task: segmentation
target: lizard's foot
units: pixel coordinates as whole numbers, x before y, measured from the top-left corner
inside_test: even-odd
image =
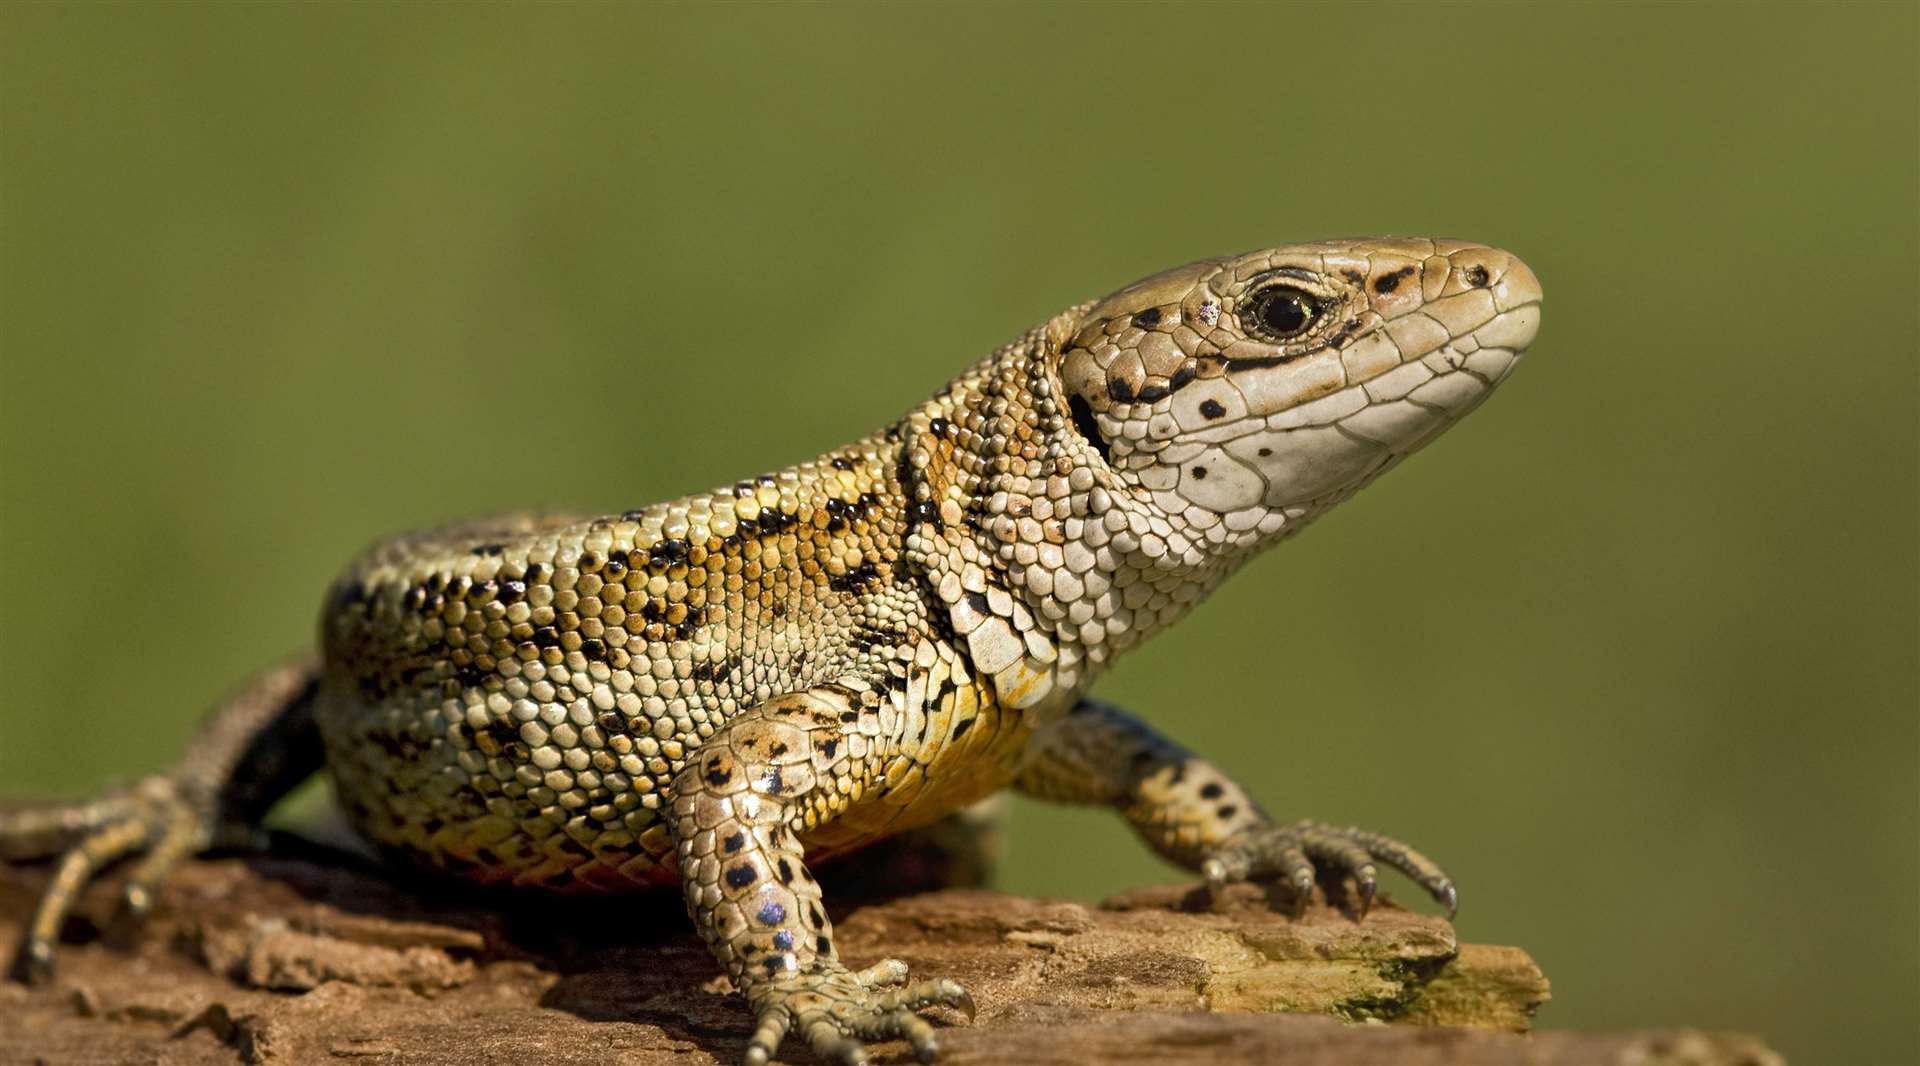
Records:
[[[1317,872],[1337,877],[1352,877],[1361,901],[1360,913],[1364,918],[1376,891],[1376,859],[1402,872],[1446,907],[1450,919],[1458,908],[1455,885],[1436,864],[1414,849],[1392,838],[1354,828],[1341,828],[1304,820],[1287,826],[1269,825],[1251,829],[1233,838],[1207,858],[1200,869],[1212,889],[1235,881],[1276,879],[1288,884],[1300,906],[1309,898]]]
[[[914,1012],[938,1004],[961,1009],[971,1021],[977,1012],[973,1000],[963,987],[951,980],[939,979],[907,984],[908,968],[904,962],[890,958],[856,973],[829,959],[820,959],[809,972],[785,975],[757,985],[747,994],[758,1024],[742,1059],[747,1066],[766,1066],[790,1029],[804,1038],[816,1056],[830,1063],[851,1066],[868,1062],[863,1041],[900,1038],[909,1041],[921,1063],[931,1062],[938,1053],[938,1042],[931,1024]]]
[[[66,916],[88,883],[109,865],[135,852],[145,853],[124,884],[116,926],[125,931],[137,925],[151,906],[154,888],[180,860],[207,847],[214,837],[210,818],[201,806],[192,802],[169,777],[152,777],[94,801],[77,805],[0,812],[0,857],[15,860],[60,856],[53,879],[45,891],[13,959],[9,975],[25,983],[40,983],[51,977],[54,945]]]

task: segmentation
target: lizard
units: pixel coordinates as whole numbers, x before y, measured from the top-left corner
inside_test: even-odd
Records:
[[[1541,285],[1519,258],[1491,246],[1444,239],[1373,238],[1290,245],[1188,263],[1061,312],[986,356],[885,429],[798,465],[667,502],[602,516],[515,515],[387,540],[353,561],[325,596],[316,649],[263,673],[211,714],[176,767],[88,802],[0,812],[0,857],[58,859],[14,960],[17,977],[46,979],[60,926],[80,890],[111,863],[137,856],[118,896],[123,918],[138,920],[170,867],[200,851],[248,839],[276,799],[324,768],[354,826],[387,853],[453,878],[568,893],[680,885],[687,914],[754,1016],[747,1064],[768,1063],[791,1032],[828,1062],[864,1063],[867,1041],[904,1038],[923,1062],[937,1055],[938,1037],[922,1010],[941,1005],[975,1013],[967,990],[948,978],[916,980],[893,958],[856,970],[838,957],[814,866],[868,843],[926,825],[1008,787],[1037,798],[1114,807],[1152,850],[1217,887],[1242,879],[1279,882],[1302,899],[1318,877],[1352,880],[1363,920],[1382,865],[1400,870],[1454,913],[1455,884],[1425,855],[1385,835],[1313,821],[1279,822],[1223,770],[1087,690],[1116,657],[1178,620],[1247,560],[1309,524],[1475,408],[1514,366],[1539,327]]]

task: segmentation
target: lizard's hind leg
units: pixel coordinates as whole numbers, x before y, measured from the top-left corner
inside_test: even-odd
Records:
[[[12,977],[34,983],[51,975],[54,947],[66,916],[88,883],[110,864],[134,854],[142,855],[121,890],[121,926],[135,925],[151,906],[154,888],[180,860],[208,848],[244,843],[271,804],[318,768],[323,757],[310,710],[318,667],[309,656],[262,673],[213,712],[193,739],[186,757],[169,773],[152,776],[88,803],[0,812],[0,858],[19,860],[58,857],[57,868],[26,930],[11,967]]]

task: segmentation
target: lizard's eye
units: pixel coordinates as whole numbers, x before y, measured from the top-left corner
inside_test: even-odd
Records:
[[[1300,289],[1283,285],[1275,285],[1260,290],[1252,295],[1240,316],[1244,328],[1269,340],[1284,341],[1298,337],[1311,327],[1319,314],[1319,306],[1314,296]]]

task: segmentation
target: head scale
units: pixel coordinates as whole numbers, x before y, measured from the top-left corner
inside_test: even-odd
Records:
[[[1538,328],[1541,291],[1533,273],[1513,255],[1490,247],[1450,240],[1373,239],[1288,246],[1190,264],[1143,280],[1057,321],[1059,377],[1072,426],[1102,458],[1125,497],[1179,530],[1193,560],[1250,547],[1303,525],[1441,432],[1481,401],[1511,368]]]

